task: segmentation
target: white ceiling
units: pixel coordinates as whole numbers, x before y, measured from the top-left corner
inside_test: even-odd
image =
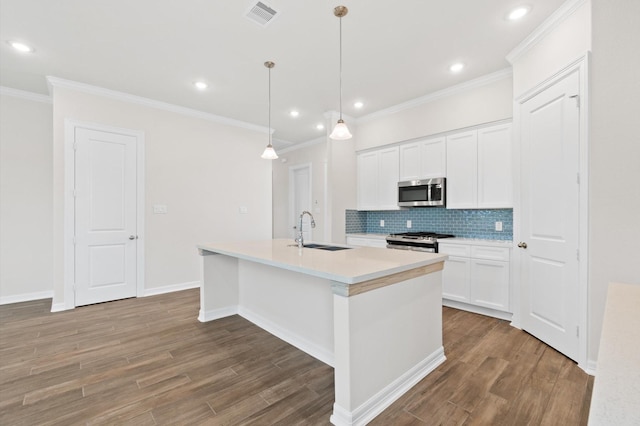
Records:
[[[339,110],[339,19],[332,14],[334,6],[345,4],[350,11],[343,21],[343,110],[345,115],[357,118],[508,67],[505,56],[562,4],[564,0],[340,0],[263,0],[281,14],[264,29],[244,16],[254,2],[245,0],[0,0],[0,85],[41,94],[49,94],[45,76],[53,76],[161,101],[263,126],[268,122],[268,70],[262,64],[269,59],[277,63],[272,72],[272,124],[276,146],[308,141],[325,135],[314,127],[324,121],[324,112]],[[518,22],[507,21],[504,15],[521,4],[532,6],[531,13]],[[8,39],[27,42],[37,50],[30,54],[18,54],[6,43]],[[454,61],[463,61],[467,66],[461,74],[453,75],[447,69]],[[192,83],[200,78],[211,85],[204,93],[194,89]],[[365,103],[364,109],[356,110],[352,105],[357,99]],[[301,115],[294,119],[287,114],[295,107]]]

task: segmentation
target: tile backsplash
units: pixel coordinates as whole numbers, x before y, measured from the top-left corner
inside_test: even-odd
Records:
[[[485,210],[471,209],[467,210],[436,208],[411,208],[393,211],[366,211],[346,210],[346,233],[395,233],[417,231],[425,231],[452,234],[458,237],[506,240],[511,240],[513,236],[513,209],[489,209]],[[502,222],[503,231],[495,231],[495,222]],[[408,219],[411,223],[411,228],[406,227]],[[380,226],[380,220],[384,220],[384,227]]]

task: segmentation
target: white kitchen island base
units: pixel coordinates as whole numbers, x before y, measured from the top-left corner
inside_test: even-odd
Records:
[[[442,343],[441,272],[444,256],[425,253],[412,253],[374,248],[361,248],[332,252],[304,248],[288,247],[290,241],[275,240],[266,242],[210,244],[199,246],[203,257],[200,322],[238,314],[278,337],[322,361],[334,367],[335,401],[331,422],[336,425],[365,425],[445,360]],[[260,254],[264,248],[269,252]]]

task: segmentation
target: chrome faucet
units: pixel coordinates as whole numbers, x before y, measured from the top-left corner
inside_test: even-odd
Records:
[[[303,239],[303,215],[308,214],[311,220],[311,227],[315,229],[315,222],[312,214],[308,211],[303,211],[300,215],[300,221],[298,231],[298,236],[295,240],[299,248],[302,248],[304,244]]]

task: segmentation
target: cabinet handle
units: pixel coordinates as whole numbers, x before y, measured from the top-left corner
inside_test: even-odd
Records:
[[[518,242],[518,247],[520,248],[527,249],[528,246],[526,242],[520,242],[519,244]]]

